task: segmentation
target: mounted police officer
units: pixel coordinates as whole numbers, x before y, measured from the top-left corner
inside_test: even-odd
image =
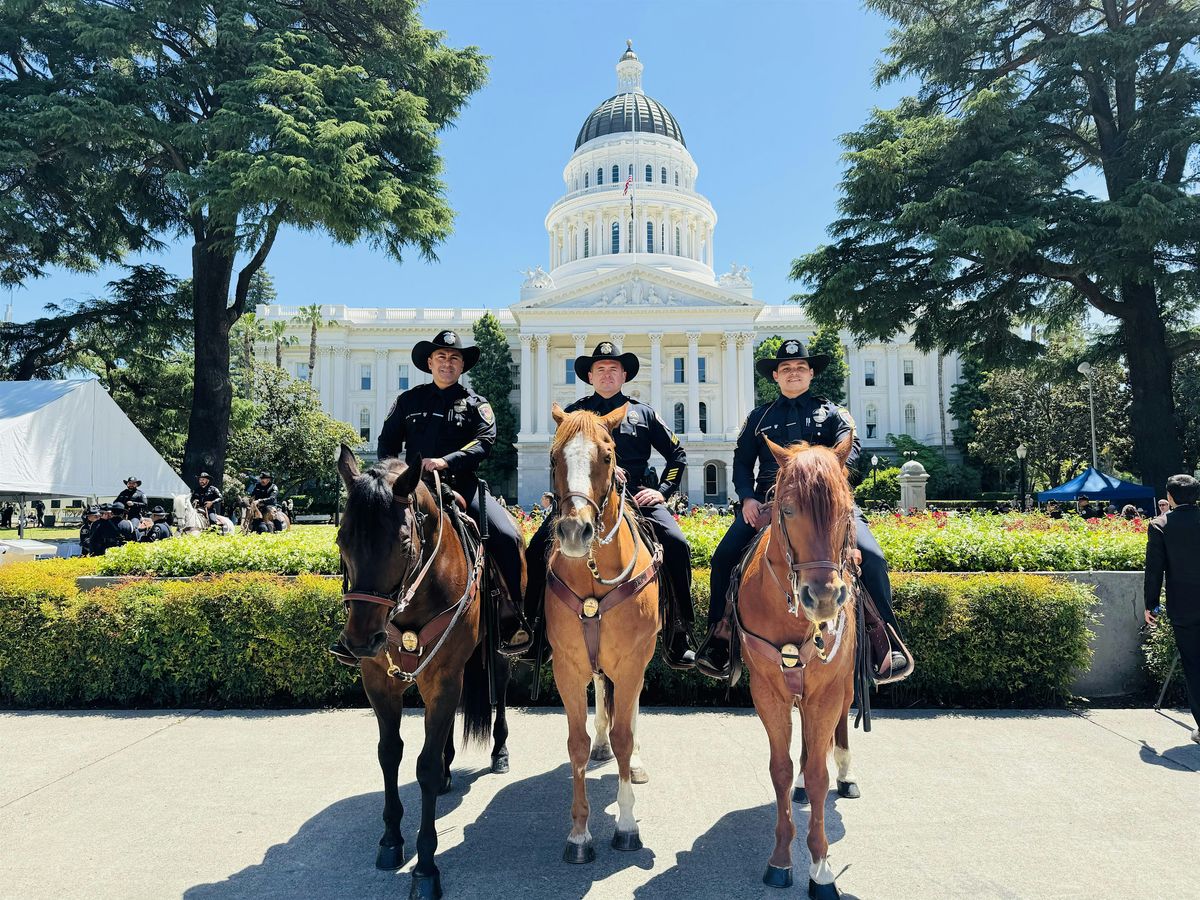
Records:
[[[150,511],[153,525],[139,534],[139,542],[154,542],[172,538],[173,536],[171,528],[166,519],[166,513],[163,507],[157,505]]]
[[[125,481],[126,487],[115,498],[115,502],[121,502],[129,519],[136,523],[142,518],[143,510],[147,505],[147,498],[140,488],[142,481],[134,476],[129,476]]]
[[[197,478],[197,488],[192,491],[190,499],[192,505],[200,511],[207,519],[210,524],[218,524],[217,517],[222,515],[222,495],[216,486],[212,484],[211,474],[202,471]]]
[[[258,508],[260,516],[253,524],[252,529],[259,533],[270,533],[276,531],[276,525],[273,519],[273,514],[278,504],[278,487],[273,481],[271,473],[263,471],[259,473],[258,480],[249,494],[250,500],[258,501]]]
[[[497,437],[496,417],[488,400],[462,384],[459,379],[475,365],[480,355],[479,347],[465,347],[457,333],[448,329],[437,334],[432,341],[420,341],[414,347],[411,355],[414,366],[433,377],[432,383],[418,385],[399,395],[380,430],[377,455],[380,461],[403,454],[410,465],[420,464],[426,473],[439,472],[441,479],[466,500],[469,514],[479,523],[481,514],[481,491],[475,470],[490,454]],[[487,551],[496,563],[515,607],[521,603],[521,567],[522,539],[511,516],[490,494],[485,505],[488,532]],[[502,615],[500,642],[507,652],[518,653],[527,648],[532,637],[510,617]]]
[[[752,410],[743,426],[734,452],[733,481],[741,507],[713,555],[711,567],[709,633],[697,656],[697,669],[714,678],[728,678],[730,670],[730,646],[725,604],[733,570],[760,529],[769,524],[770,513],[764,508],[768,492],[773,488],[778,464],[767,445],[766,438],[783,447],[801,442],[829,447],[854,434],[853,448],[846,464],[852,469],[861,449],[849,411],[828,400],[808,393],[813,378],[826,368],[831,358],[824,354],[809,356],[800,340],[784,340],[774,358],[756,361],[756,368],[761,377],[773,379],[779,387],[781,396]],[[869,530],[861,509],[855,506],[857,548],[861,556],[861,580],[886,623],[901,634],[891,607],[891,587],[882,551]],[[874,661],[877,677],[892,680],[902,676],[912,662],[902,652],[883,650]]]
[[[86,509],[80,529],[80,548],[82,557],[94,555],[92,548],[92,532],[100,518],[100,508],[94,505]]]
[[[664,659],[673,669],[690,670],[696,661],[692,631],[694,612],[691,596],[691,566],[689,546],[666,502],[678,490],[686,468],[686,453],[679,440],[650,406],[625,395],[621,388],[639,372],[639,361],[634,353],[618,353],[612,342],[602,341],[591,355],[578,357],[574,363],[576,376],[592,385],[595,393],[568,406],[566,412],[586,410],[601,416],[627,405],[625,419],[612,434],[616,447],[617,463],[628,493],[652,527],[663,548],[663,565],[669,585],[672,608],[663,630]],[[547,516],[526,550],[528,565],[527,611],[540,610],[544,596],[551,518]],[[650,478],[648,465],[652,449],[666,460],[663,479]]]

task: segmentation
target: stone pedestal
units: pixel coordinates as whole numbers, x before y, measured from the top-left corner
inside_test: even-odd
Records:
[[[915,460],[909,460],[901,468],[898,478],[900,485],[900,507],[906,511],[911,509],[921,512],[926,511],[926,483],[930,478],[922,464]]]

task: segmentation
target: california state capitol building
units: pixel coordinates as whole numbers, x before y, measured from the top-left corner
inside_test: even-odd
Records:
[[[586,115],[562,174],[564,191],[546,214],[547,264],[528,269],[514,303],[498,296],[495,308],[365,308],[325,303],[322,314],[338,326],[320,329],[313,381],[325,411],[359,431],[363,455],[373,458],[377,434],[397,394],[432,378],[411,364],[411,347],[445,329],[454,330],[470,345],[474,321],[491,310],[508,336],[520,384],[510,401],[519,412],[518,465],[513,484],[492,486],[493,493],[514,496],[526,509],[549,488],[549,446],[553,435],[552,402],[565,406],[591,390],[574,376],[573,361],[605,339],[640,358],[640,373],[624,387],[626,395],[651,403],[687,449],[688,467],[682,489],[693,503],[725,503],[732,496],[731,469],[735,438],[754,405],[754,349],[774,334],[809,341],[816,328],[800,305],[769,305],[756,299],[748,268],[735,265],[719,276],[714,269],[717,212],[698,188],[698,168],[686,144],[682,128],[665,106],[643,92],[641,62],[630,46],[617,62],[617,92]],[[942,442],[937,359],[903,340],[857,345],[843,333],[849,371],[846,404],[856,421],[865,456],[888,450],[887,434],[906,434],[935,447]],[[302,379],[308,378],[309,326],[292,324],[296,344],[283,348],[285,370]],[[961,363],[957,353],[943,356],[943,403],[959,378]],[[298,307],[260,304],[256,313],[267,321],[291,321]],[[946,436],[957,422],[946,411]],[[656,455],[651,461],[661,476],[663,463]]]

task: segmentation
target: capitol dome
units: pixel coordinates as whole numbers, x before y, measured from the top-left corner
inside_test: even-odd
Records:
[[[626,132],[643,132],[657,134],[674,140],[686,147],[681,128],[675,118],[662,104],[645,94],[632,91],[615,95],[604,101],[589,114],[578,134],[575,144],[576,150],[588,141],[605,135]]]

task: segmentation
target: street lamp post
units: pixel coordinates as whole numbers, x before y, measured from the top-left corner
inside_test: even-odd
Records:
[[[872,455],[871,460],[873,480],[872,485],[872,493],[875,494],[877,487],[877,469],[879,460],[877,455]]]
[[[1085,361],[1079,364],[1077,371],[1087,377],[1088,382],[1089,404],[1091,435],[1092,469],[1098,469],[1098,461],[1094,405],[1093,382],[1092,376],[1093,368],[1089,362]]]
[[[1026,480],[1026,466],[1027,448],[1023,443],[1016,448],[1016,453],[1020,465],[1018,509],[1023,511],[1025,506],[1025,497],[1028,490]]]

